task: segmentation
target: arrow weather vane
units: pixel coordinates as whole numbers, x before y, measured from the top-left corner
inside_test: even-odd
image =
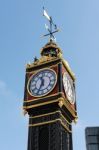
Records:
[[[54,34],[57,32],[59,32],[59,28],[58,30],[56,23],[55,25],[54,23],[51,16],[50,17],[43,6],[43,16],[45,16],[47,20],[48,20],[50,24],[50,29],[45,23],[45,27],[49,33],[44,35],[43,36],[43,37],[48,36],[50,36],[50,41],[55,40]],[[54,27],[54,32],[53,30]]]

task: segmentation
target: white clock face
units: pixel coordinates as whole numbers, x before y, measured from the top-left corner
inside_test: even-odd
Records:
[[[43,70],[42,70],[33,75],[30,79],[28,85],[28,89],[29,93],[33,96],[38,97],[46,95],[50,92],[52,91],[56,84],[57,78],[56,74],[53,70],[49,69],[45,69]]]
[[[68,74],[68,73],[65,72],[63,75],[63,80],[64,88],[67,98],[70,102],[72,104],[74,104],[75,100],[75,91],[74,84],[72,80]]]

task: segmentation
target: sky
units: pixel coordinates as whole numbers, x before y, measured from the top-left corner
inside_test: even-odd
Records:
[[[28,62],[33,62],[34,56],[40,57],[40,49],[48,42],[48,38],[41,38],[41,36],[47,32],[44,25],[48,23],[46,19],[42,16],[43,12],[42,7],[45,6],[50,16],[53,16],[53,19],[57,25],[60,29],[60,32],[56,34],[57,42],[63,52],[63,56],[68,62],[76,76],[76,86],[77,104],[78,120],[77,125],[73,124],[73,144],[74,150],[86,150],[85,139],[85,128],[88,126],[99,126],[99,73],[99,0],[53,0],[41,0],[37,1],[31,0],[0,0],[0,69],[0,133],[0,149],[5,150],[27,150],[28,126],[28,116],[24,117],[22,109],[24,91],[25,75],[25,67]]]

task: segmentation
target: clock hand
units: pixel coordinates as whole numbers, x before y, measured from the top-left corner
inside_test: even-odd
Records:
[[[40,90],[43,85],[44,87],[44,81],[43,77],[40,77],[41,83],[39,88],[38,91],[39,93],[39,89]]]
[[[43,72],[42,77],[40,77],[41,82],[41,86],[44,86],[44,80],[43,76],[44,78],[44,74]]]
[[[44,79],[42,78],[41,82],[41,86],[44,86]]]

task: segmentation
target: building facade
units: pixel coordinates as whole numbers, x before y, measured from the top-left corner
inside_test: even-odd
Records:
[[[87,127],[85,130],[86,146],[87,150],[99,150],[99,127]]]

